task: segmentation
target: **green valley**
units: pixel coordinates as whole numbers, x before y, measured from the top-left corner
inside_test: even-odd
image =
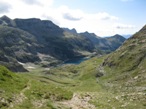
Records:
[[[144,109],[146,105],[145,104],[145,90],[136,90],[137,88],[135,85],[131,84],[131,86],[126,86],[125,81],[120,79],[114,75],[111,75],[115,70],[102,66],[102,64],[106,57],[95,57],[82,63],[79,65],[66,65],[55,68],[48,70],[38,68],[38,73],[37,68],[30,71],[30,73],[25,73],[13,74],[12,82],[2,82],[1,85],[5,85],[8,87],[1,87],[1,95],[3,95],[1,98],[1,108],[3,109],[7,108],[14,109],[39,109],[37,108],[44,109],[71,109],[69,108],[76,109],[101,109],[106,108],[108,109],[113,108],[120,109],[127,108],[125,109],[139,108]],[[19,79],[19,82],[16,81],[15,78]],[[113,80],[117,78],[119,80]],[[3,76],[6,78],[8,76]],[[139,84],[136,85],[139,86]]]

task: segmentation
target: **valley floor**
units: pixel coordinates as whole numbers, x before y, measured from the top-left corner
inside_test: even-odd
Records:
[[[51,69],[46,69],[36,65],[30,64],[28,70],[31,72],[27,73],[20,73],[14,74],[9,82],[4,81],[0,83],[1,87],[0,88],[0,108],[3,109],[146,109],[146,90],[142,90],[136,91],[133,86],[132,90],[130,86],[126,87],[120,83],[112,83],[111,81],[113,77],[107,77],[108,73],[113,71],[105,67],[102,67],[101,63],[102,63],[105,57],[95,57],[91,59],[84,62],[79,65],[73,65],[69,64],[55,68]]]

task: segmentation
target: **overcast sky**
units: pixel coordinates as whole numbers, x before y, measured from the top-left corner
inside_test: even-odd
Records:
[[[17,18],[31,18],[33,17],[52,21],[56,24],[61,27],[67,27],[71,29],[74,28],[79,32],[85,32],[83,31],[94,32],[96,35],[101,36],[108,36],[116,34],[133,34],[143,27],[146,23],[146,0],[0,0],[0,16],[6,15],[12,19]]]

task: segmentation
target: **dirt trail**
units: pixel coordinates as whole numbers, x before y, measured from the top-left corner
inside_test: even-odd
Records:
[[[31,81],[29,80],[26,86],[20,93],[20,94],[24,95],[24,92],[30,89],[31,85]]]
[[[31,86],[31,81],[29,80],[26,86],[23,90],[20,91],[20,94],[16,95],[14,95],[13,100],[13,101],[10,105],[10,107],[14,107],[14,105],[16,105],[21,104],[26,98],[27,100],[27,98],[24,93],[25,93],[25,91],[29,90]]]
[[[68,108],[73,109],[96,109],[96,107],[92,104],[89,103],[89,102],[92,98],[92,96],[91,95],[87,93],[83,95],[78,93],[74,93],[74,94],[71,100],[67,101],[60,102],[60,104]]]

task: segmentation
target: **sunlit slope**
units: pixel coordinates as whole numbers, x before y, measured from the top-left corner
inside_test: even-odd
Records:
[[[134,90],[139,90],[141,91],[146,89],[145,85],[146,83],[146,47],[146,26],[144,26],[140,31],[135,34],[122,45],[119,49],[112,53],[104,60],[103,65],[103,66],[107,66],[114,71],[111,74],[114,80],[117,81],[123,81],[123,85],[133,86],[138,87]]]

